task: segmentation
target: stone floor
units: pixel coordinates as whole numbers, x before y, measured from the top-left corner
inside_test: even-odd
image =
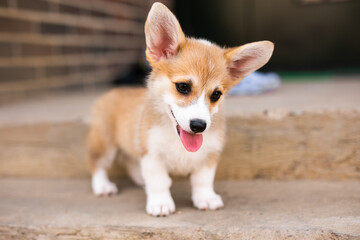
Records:
[[[0,239],[163,239],[325,239],[360,239],[360,183],[355,181],[330,182],[326,181],[220,181],[216,183],[216,189],[223,197],[225,204],[225,208],[217,211],[199,211],[191,206],[189,184],[185,181],[175,182],[172,191],[177,208],[177,213],[168,217],[157,218],[146,215],[144,210],[145,202],[145,195],[142,189],[135,186],[127,181],[118,182],[120,194],[106,198],[100,198],[93,196],[90,190],[90,181],[86,179],[80,180],[38,180],[3,178],[0,182]]]

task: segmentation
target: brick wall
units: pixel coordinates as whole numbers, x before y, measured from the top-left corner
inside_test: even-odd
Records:
[[[140,58],[144,42],[143,28],[147,13],[152,2],[147,0],[0,0],[0,96],[18,93],[27,93],[78,85],[90,85],[101,82],[109,82],[118,74],[126,72]],[[172,1],[165,1],[169,5]]]

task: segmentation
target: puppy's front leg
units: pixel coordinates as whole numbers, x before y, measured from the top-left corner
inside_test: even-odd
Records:
[[[224,206],[221,196],[215,193],[213,186],[214,178],[217,165],[215,160],[211,158],[210,164],[205,164],[194,172],[192,173],[190,178],[192,187],[192,198],[194,206],[201,210],[208,210],[206,209],[214,210],[220,208]]]
[[[145,188],[147,197],[146,210],[148,214],[155,216],[166,216],[174,212],[175,212],[175,205],[170,192],[170,187],[172,182],[167,170],[164,164],[159,160],[157,156],[147,155],[141,161],[141,169],[142,173],[145,183]]]

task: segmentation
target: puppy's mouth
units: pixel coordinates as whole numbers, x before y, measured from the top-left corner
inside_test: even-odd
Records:
[[[172,110],[170,109],[173,117],[176,122],[176,129],[182,143],[186,150],[190,152],[194,152],[198,151],[201,147],[202,146],[203,138],[202,134],[198,134],[190,133],[182,129],[180,125],[178,123],[174,114]]]

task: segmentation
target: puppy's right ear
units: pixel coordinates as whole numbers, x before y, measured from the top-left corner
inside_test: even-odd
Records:
[[[159,61],[162,59],[167,59],[172,57],[176,55],[180,45],[186,41],[185,36],[183,32],[177,19],[166,6],[160,3],[156,2],[152,6],[147,18],[145,25],[145,35],[147,48],[146,49],[146,53],[147,59],[150,63],[154,63]]]

